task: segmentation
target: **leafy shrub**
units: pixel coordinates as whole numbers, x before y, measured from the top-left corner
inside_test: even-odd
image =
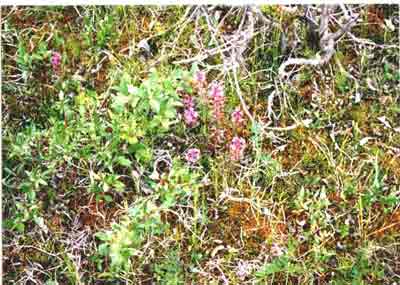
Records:
[[[151,154],[149,150],[150,141],[146,141],[146,139],[159,137],[166,133],[173,124],[177,123],[177,107],[182,106],[181,100],[177,92],[178,89],[188,89],[188,85],[181,79],[189,78],[189,73],[177,70],[167,78],[160,76],[157,72],[153,71],[148,78],[138,87],[133,86],[131,77],[127,74],[123,74],[119,86],[116,87],[117,94],[112,97],[112,110],[109,114],[114,134],[123,142],[128,143],[129,149],[139,161],[148,162],[151,158]]]
[[[156,263],[154,269],[156,277],[158,284],[173,285],[177,285],[184,284],[183,270],[182,269],[183,266],[176,251],[171,251],[169,255],[163,259],[161,263]]]
[[[124,191],[127,187],[121,178],[126,171],[132,169],[132,162],[136,160],[140,165],[149,166],[152,159],[153,140],[162,138],[172,125],[177,123],[177,108],[182,105],[177,90],[181,89],[191,93],[189,82],[191,73],[187,71],[175,70],[165,77],[153,70],[148,79],[137,87],[134,86],[131,77],[126,73],[122,75],[118,86],[113,87],[116,92],[111,95],[111,109],[107,112],[102,111],[104,99],[94,91],[83,88],[79,82],[73,80],[62,82],[58,100],[52,107],[50,111],[51,116],[47,122],[48,128],[43,130],[33,124],[29,125],[25,130],[15,137],[10,136],[6,138],[8,146],[5,165],[19,165],[18,174],[10,176],[10,181],[21,178],[19,190],[27,196],[27,203],[23,203],[16,209],[14,222],[8,224],[13,228],[24,229],[24,223],[40,218],[40,208],[37,204],[36,193],[40,191],[48,191],[50,181],[56,180],[57,170],[62,168],[64,172],[71,168],[81,175],[90,177],[86,185],[80,185],[97,194],[97,198],[110,200],[103,194],[113,190],[120,192]],[[46,169],[33,168],[35,164],[46,165]],[[75,162],[86,166],[77,168]],[[95,162],[94,167],[87,168]]]
[[[139,249],[142,244],[153,236],[161,235],[170,225],[161,219],[163,213],[166,213],[177,204],[178,201],[189,203],[191,196],[197,197],[199,184],[197,174],[193,173],[189,169],[185,167],[177,160],[175,160],[171,169],[168,173],[163,176],[159,183],[154,185],[155,194],[147,199],[140,199],[129,209],[127,214],[120,223],[114,223],[111,229],[107,231],[95,234],[102,242],[98,249],[100,255],[108,257],[111,261],[110,268],[111,273],[125,272],[130,270],[132,257],[139,254]],[[176,283],[167,283],[171,285]]]
[[[135,206],[129,209],[127,217],[124,218],[122,222],[113,224],[111,230],[95,234],[103,243],[98,247],[99,254],[105,256],[109,256],[111,262],[110,267],[111,271],[119,272],[122,271],[129,271],[131,264],[130,258],[136,254],[136,250],[141,246],[148,236],[160,234],[164,231],[167,226],[161,222],[161,214],[158,207],[151,201],[141,200]]]

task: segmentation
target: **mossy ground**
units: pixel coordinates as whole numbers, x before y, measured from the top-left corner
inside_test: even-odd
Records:
[[[139,86],[155,68],[161,78],[167,78],[174,69],[190,70],[192,65],[173,62],[196,56],[199,49],[194,38],[199,36],[211,49],[215,43],[203,17],[197,22],[187,17],[192,11],[183,6],[167,7],[2,7],[2,14],[3,264],[3,281],[7,284],[231,284],[393,284],[400,281],[400,170],[399,17],[398,6],[374,6],[361,7],[362,21],[352,31],[358,37],[373,41],[381,46],[359,45],[347,38],[336,45],[336,53],[327,65],[316,68],[303,68],[291,81],[280,81],[277,73],[279,66],[290,55],[281,53],[279,24],[287,32],[289,40],[296,34],[301,40],[293,55],[311,57],[315,52],[305,41],[305,24],[275,6],[262,7],[261,11],[279,25],[255,35],[244,52],[244,62],[239,71],[239,84],[248,109],[257,122],[277,129],[259,131],[248,121],[240,131],[229,127],[230,113],[240,104],[232,75],[212,66],[224,63],[220,53],[198,62],[200,69],[207,70],[207,82],[217,79],[224,82],[226,101],[226,131],[223,144],[217,145],[212,136],[212,126],[206,123],[192,130],[179,121],[165,134],[149,132],[141,139],[147,147],[141,154],[127,155],[128,161],[113,158],[127,153],[125,144],[112,144],[115,128],[108,117],[113,96],[123,73],[129,74],[133,86]],[[122,273],[111,271],[111,257],[99,253],[100,240],[94,234],[106,231],[126,218],[132,205],[143,198],[152,200],[157,207],[167,200],[162,193],[156,197],[146,191],[183,185],[187,175],[168,177],[168,159],[155,165],[155,161],[164,159],[165,152],[201,177],[195,191],[161,213],[160,221],[169,227],[156,235],[157,228],[143,234],[141,244],[130,258],[130,267]],[[232,34],[241,22],[240,7],[231,15],[228,7],[216,7],[222,16],[229,14],[220,27],[220,33]],[[248,146],[240,163],[229,160],[229,143],[236,134],[245,138]],[[107,193],[93,191],[89,186],[95,172],[109,175]],[[193,145],[201,150],[202,158],[196,167],[185,165],[184,152]],[[62,53],[60,70],[52,70],[50,58],[54,51]],[[280,129],[305,120],[312,122],[286,131]],[[146,37],[151,54],[137,46]],[[155,171],[169,178],[152,179]]]

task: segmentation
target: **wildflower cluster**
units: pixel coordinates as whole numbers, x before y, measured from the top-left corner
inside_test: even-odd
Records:
[[[186,152],[185,159],[190,163],[195,163],[199,160],[200,156],[200,150],[196,148],[191,148]]]
[[[225,99],[223,85],[218,82],[213,82],[205,93],[207,97],[206,101],[210,107],[213,120],[215,125],[211,126],[210,133],[211,137],[216,145],[223,144],[226,140],[226,130],[221,126],[224,126],[224,115]],[[186,93],[183,98],[184,112],[183,116],[185,124],[189,127],[193,127],[197,125],[199,120],[199,115],[195,108],[194,98]],[[239,161],[243,156],[246,146],[246,142],[244,138],[235,135],[228,147],[230,155],[230,159],[234,161]],[[234,129],[239,129],[244,126],[245,118],[240,106],[237,106],[231,114],[231,121]],[[207,86],[205,72],[199,71],[194,76],[193,81],[196,89],[205,91]],[[185,157],[186,161],[190,163],[196,163],[200,157],[200,150],[196,148],[191,148],[186,152]]]
[[[51,58],[51,62],[53,69],[54,70],[58,70],[60,66],[61,62],[61,54],[57,52],[54,52]]]
[[[223,112],[225,100],[223,89],[223,87],[218,83],[213,83],[211,86],[209,93],[209,102],[211,106],[212,110],[212,114],[215,121],[217,122],[221,122],[223,118],[224,114],[224,110]]]
[[[231,116],[231,120],[233,124],[236,128],[241,128],[245,120],[244,119],[243,112],[242,112],[240,107],[238,107],[232,112]]]
[[[246,143],[244,139],[236,136],[236,137],[233,138],[231,143],[230,146],[230,156],[231,160],[237,161],[241,159],[243,155],[245,147],[246,147]]]
[[[184,119],[186,124],[190,127],[194,127],[198,122],[198,118],[199,116],[197,111],[195,111],[193,97],[190,96],[186,94],[183,101],[185,109],[184,112]]]
[[[205,72],[201,71],[197,71],[195,75],[194,81],[197,87],[199,88],[203,88],[205,86],[206,82],[206,76]]]

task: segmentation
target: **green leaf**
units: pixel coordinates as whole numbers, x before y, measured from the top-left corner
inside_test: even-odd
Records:
[[[46,281],[47,282],[43,285],[59,285],[59,283],[57,281],[50,280]]]
[[[23,233],[25,230],[25,225],[22,223],[17,223],[12,227],[16,228],[14,229],[20,233]]]
[[[108,244],[101,244],[98,249],[99,254],[105,256],[108,254],[109,250]]]
[[[120,93],[118,95],[113,97],[113,99],[112,108],[116,111],[120,113],[124,111],[125,107],[125,105],[129,102],[130,98],[129,96],[124,95]]]
[[[113,187],[114,186],[116,191],[121,192],[125,190],[125,184],[122,182],[118,180],[117,180],[113,183]]]
[[[34,191],[28,191],[27,193],[27,197],[28,201],[29,201],[33,202],[36,198],[36,192]]]
[[[103,198],[106,202],[112,202],[113,200],[113,198],[109,195],[104,195]]]
[[[136,158],[140,161],[145,162],[145,163],[150,161],[152,157],[152,155],[150,151],[148,150],[150,149],[141,149],[143,150],[139,150],[135,155]]]
[[[137,96],[140,94],[141,89],[137,87],[132,85],[128,85],[127,88],[127,90],[130,95]]]
[[[170,104],[165,104],[164,112],[163,115],[167,118],[175,118],[176,116],[176,109],[172,106],[173,105],[169,103],[171,102],[167,102]]]
[[[43,217],[41,217],[35,216],[34,219],[34,221],[39,227],[44,228],[45,226],[44,220]]]
[[[287,255],[283,255],[283,256],[278,257],[270,263],[264,265],[260,270],[255,273],[256,277],[261,278],[263,278],[280,272],[284,272],[290,275],[299,273],[303,271],[304,269],[299,265],[292,262],[291,261]]]
[[[118,164],[119,164],[126,167],[130,167],[132,163],[131,161],[123,156],[118,156],[116,160]]]
[[[102,241],[109,241],[111,240],[111,236],[104,232],[99,232],[95,234],[95,237]]]
[[[140,100],[141,98],[138,96],[134,96],[136,97],[131,98],[131,102],[130,104],[132,108],[135,108]]]
[[[125,73],[124,73],[121,78],[120,84],[117,89],[119,92],[125,95],[127,95],[129,94],[128,89],[128,87],[131,83],[131,78],[129,74]]]
[[[155,113],[159,113],[160,111],[160,101],[154,98],[151,98],[149,102],[152,109]]]

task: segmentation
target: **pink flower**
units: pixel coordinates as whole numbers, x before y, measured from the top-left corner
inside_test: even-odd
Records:
[[[213,83],[209,92],[209,103],[211,104],[212,108],[213,114],[212,114],[215,121],[220,122],[223,118],[224,114],[223,112],[225,99],[224,95],[223,88],[220,84],[216,83]]]
[[[200,150],[196,148],[190,148],[186,153],[185,158],[187,162],[191,163],[195,163],[199,160],[200,156]]]
[[[239,106],[232,112],[231,119],[233,124],[237,127],[241,126],[244,121],[243,114],[240,107]]]
[[[198,114],[194,109],[195,108],[190,107],[184,111],[184,119],[186,124],[190,127],[192,127],[196,125],[197,124],[199,115]]]
[[[183,114],[185,122],[189,127],[194,127],[198,122],[198,120],[199,116],[197,111],[196,113],[194,106],[195,106],[194,102],[193,97],[189,96],[190,95],[185,95],[183,100],[184,108],[185,106],[184,114]]]
[[[246,147],[246,143],[245,139],[241,138],[240,138],[236,136],[236,137],[233,138],[231,143],[230,146],[230,154],[231,160],[238,161],[236,160],[240,160],[243,155],[245,147]]]
[[[194,104],[193,97],[189,96],[190,95],[185,95],[183,99],[183,103],[186,109],[187,108],[194,108]]]
[[[51,58],[51,63],[53,67],[54,70],[58,69],[61,63],[61,54],[57,52],[53,52],[53,54]]]
[[[203,85],[206,81],[206,76],[205,72],[201,71],[197,71],[195,75],[195,82],[199,85]]]

